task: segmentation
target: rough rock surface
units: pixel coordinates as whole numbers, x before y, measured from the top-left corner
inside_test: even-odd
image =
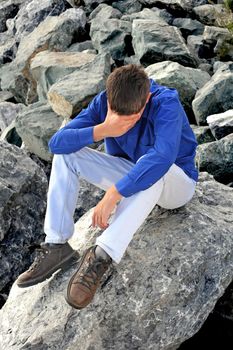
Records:
[[[52,161],[52,154],[48,152],[48,142],[54,133],[58,130],[62,123],[63,120],[64,119],[54,113],[49,104],[45,105],[38,102],[26,108],[17,116],[16,121],[15,127],[17,132],[22,139],[25,145],[29,150],[37,155],[41,158],[47,161]]]
[[[132,43],[134,50],[140,61],[144,66],[148,66],[150,64],[167,60],[175,61],[185,66],[197,67],[197,63],[186,45],[185,41],[181,34],[180,30],[177,27],[168,25],[165,21],[160,18],[153,20],[147,20],[137,19],[133,20],[132,29],[132,36],[133,38]]]
[[[192,103],[193,110],[197,121],[198,125],[207,125],[206,119],[208,115],[213,114],[224,112],[228,110],[233,108],[233,64],[231,64],[229,69],[220,68],[203,87],[198,90]]]
[[[86,64],[94,60],[96,56],[95,54],[78,52],[75,53],[71,52],[53,52],[46,50],[39,53],[32,59],[30,69],[33,77],[37,84],[37,91],[38,97],[40,101],[47,101],[47,93],[51,86],[57,81],[66,75],[75,71],[76,71]]]
[[[74,116],[81,111],[83,107],[87,105],[96,94],[105,89],[105,82],[107,77],[110,73],[110,54],[105,54],[103,55],[98,55],[94,61],[86,65],[81,69],[67,75],[63,78],[59,79],[50,89],[48,93],[48,100],[55,113],[64,117],[67,118]]]
[[[226,184],[230,183],[232,181],[233,173],[233,133],[224,137],[219,140],[204,144],[198,146],[196,160],[200,171],[206,171],[214,176],[216,180]]]
[[[23,106],[22,104],[16,104],[9,102],[0,102],[0,136],[2,132],[14,119],[15,119],[18,113],[22,110]]]
[[[28,258],[28,250],[26,246],[36,242],[38,243],[42,236],[42,227],[46,204],[47,179],[44,172],[36,163],[31,160],[23,150],[4,141],[0,141],[0,243],[1,247],[0,258],[0,293],[10,283],[15,280]]]
[[[199,330],[218,299],[233,279],[233,255],[232,218],[233,189],[215,182],[210,175],[202,173],[193,199],[184,207],[171,211],[155,207],[143,225],[136,233],[119,265],[114,264],[111,270],[107,273],[104,284],[98,291],[92,304],[80,311],[73,309],[65,302],[64,297],[68,282],[77,267],[73,266],[63,275],[59,273],[40,284],[23,290],[14,285],[7,301],[0,313],[1,336],[0,347],[12,350],[34,349],[65,350],[83,349],[108,350],[131,349],[152,350],[177,349],[181,343]],[[93,243],[100,230],[90,229],[91,210],[76,225],[76,233],[69,242],[81,252]]]
[[[231,133],[233,133],[233,109],[232,109],[230,110],[229,110],[224,113],[217,114],[208,116],[207,119],[207,123],[208,123],[212,133],[216,139],[220,139],[225,136]]]
[[[191,125],[192,128],[196,137],[198,144],[201,144],[209,142],[215,141],[215,139],[209,127],[207,126],[203,126]]]
[[[193,114],[191,106],[194,98],[197,91],[202,87],[210,80],[210,75],[206,72],[201,71],[203,70],[183,66],[177,62],[167,61],[156,63],[148,66],[145,70],[149,77],[153,78],[157,83],[174,88],[178,90],[181,101],[190,117],[190,120]],[[193,122],[196,119],[192,118]]]

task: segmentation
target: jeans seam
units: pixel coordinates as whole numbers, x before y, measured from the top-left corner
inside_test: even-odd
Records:
[[[59,230],[58,229],[60,235],[61,235],[62,240],[64,241],[64,236],[62,232],[61,233],[62,224],[63,226],[64,216],[64,211],[66,207],[67,195],[69,191],[68,190],[70,186],[70,181],[71,177],[69,176],[67,183],[66,192],[65,191],[66,195],[65,198],[62,212],[62,216],[60,225]]]

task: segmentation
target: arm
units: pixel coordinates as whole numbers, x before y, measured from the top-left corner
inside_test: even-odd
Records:
[[[86,108],[81,110],[79,114],[62,128],[57,131],[50,139],[48,144],[50,152],[56,154],[66,154],[78,151],[78,150],[87,145],[95,142],[94,137],[94,126],[100,123],[99,116],[99,108],[101,96],[102,95],[98,94],[93,99]]]
[[[139,191],[147,189],[161,178],[169,169],[171,165],[175,162],[179,149],[181,135],[183,114],[183,109],[176,92],[176,95],[164,97],[162,102],[158,100],[159,104],[158,109],[156,110],[154,130],[155,138],[155,144],[148,150],[146,154],[142,156],[128,173],[115,184],[115,186],[119,193],[125,197],[128,197]]]

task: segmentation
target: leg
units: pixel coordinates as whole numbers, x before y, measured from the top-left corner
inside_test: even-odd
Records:
[[[74,227],[73,216],[78,198],[79,188],[79,176],[102,189],[106,190],[128,172],[133,165],[133,163],[121,157],[115,157],[86,147],[76,152],[69,154],[64,154],[54,155],[53,159],[47,198],[47,208],[45,217],[44,228],[46,235],[46,243],[65,243],[72,235],[74,231]]]
[[[112,221],[108,228],[96,239],[96,244],[102,247],[112,258],[117,263],[119,263],[124,253],[134,234],[144,221],[156,204],[168,209],[173,209],[185,205],[193,196],[195,189],[195,181],[191,179],[185,174],[181,168],[173,164],[165,175],[153,185],[147,189],[139,192],[127,198],[122,199],[117,208]]]

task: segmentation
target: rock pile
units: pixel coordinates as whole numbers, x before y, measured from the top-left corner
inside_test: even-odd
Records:
[[[55,0],[2,0],[0,4],[0,184],[1,197],[0,254],[1,279],[0,292],[4,303],[8,291],[17,275],[29,265],[30,246],[39,242],[43,234],[42,228],[46,203],[46,194],[52,157],[48,150],[48,140],[62,125],[77,115],[104,88],[107,77],[114,68],[129,63],[141,64],[149,76],[162,85],[176,88],[199,143],[196,160],[200,171],[207,172],[212,176],[202,175],[195,199],[186,207],[174,214],[168,211],[161,213],[157,207],[135,237],[121,267],[113,271],[114,278],[103,288],[92,307],[82,315],[74,313],[63,302],[61,296],[68,275],[57,277],[35,288],[30,300],[27,291],[19,292],[14,285],[9,299],[1,312],[5,322],[2,326],[4,336],[0,341],[0,348],[17,349],[61,349],[76,349],[80,341],[83,349],[113,349],[125,348],[144,349],[176,349],[183,341],[197,332],[221,295],[232,280],[232,243],[230,228],[232,224],[233,148],[233,54],[232,9],[227,1],[187,0]],[[77,208],[76,219],[97,202],[102,193],[83,181],[81,187],[82,199]],[[95,236],[87,230],[85,218],[78,224],[84,227],[86,244]],[[44,316],[50,320],[41,331],[37,322],[44,322]],[[19,326],[26,306],[28,315]],[[124,314],[118,306],[119,302],[128,311]],[[77,247],[83,249],[77,235]],[[20,296],[23,310],[17,301]],[[148,232],[153,243],[148,243]],[[59,324],[55,322],[59,311]],[[144,263],[138,265],[138,257]],[[16,315],[13,322],[12,309]],[[145,256],[152,257],[146,262]],[[52,298],[55,292],[58,299]],[[117,295],[116,303],[111,304]],[[140,277],[136,280],[137,271]]]

